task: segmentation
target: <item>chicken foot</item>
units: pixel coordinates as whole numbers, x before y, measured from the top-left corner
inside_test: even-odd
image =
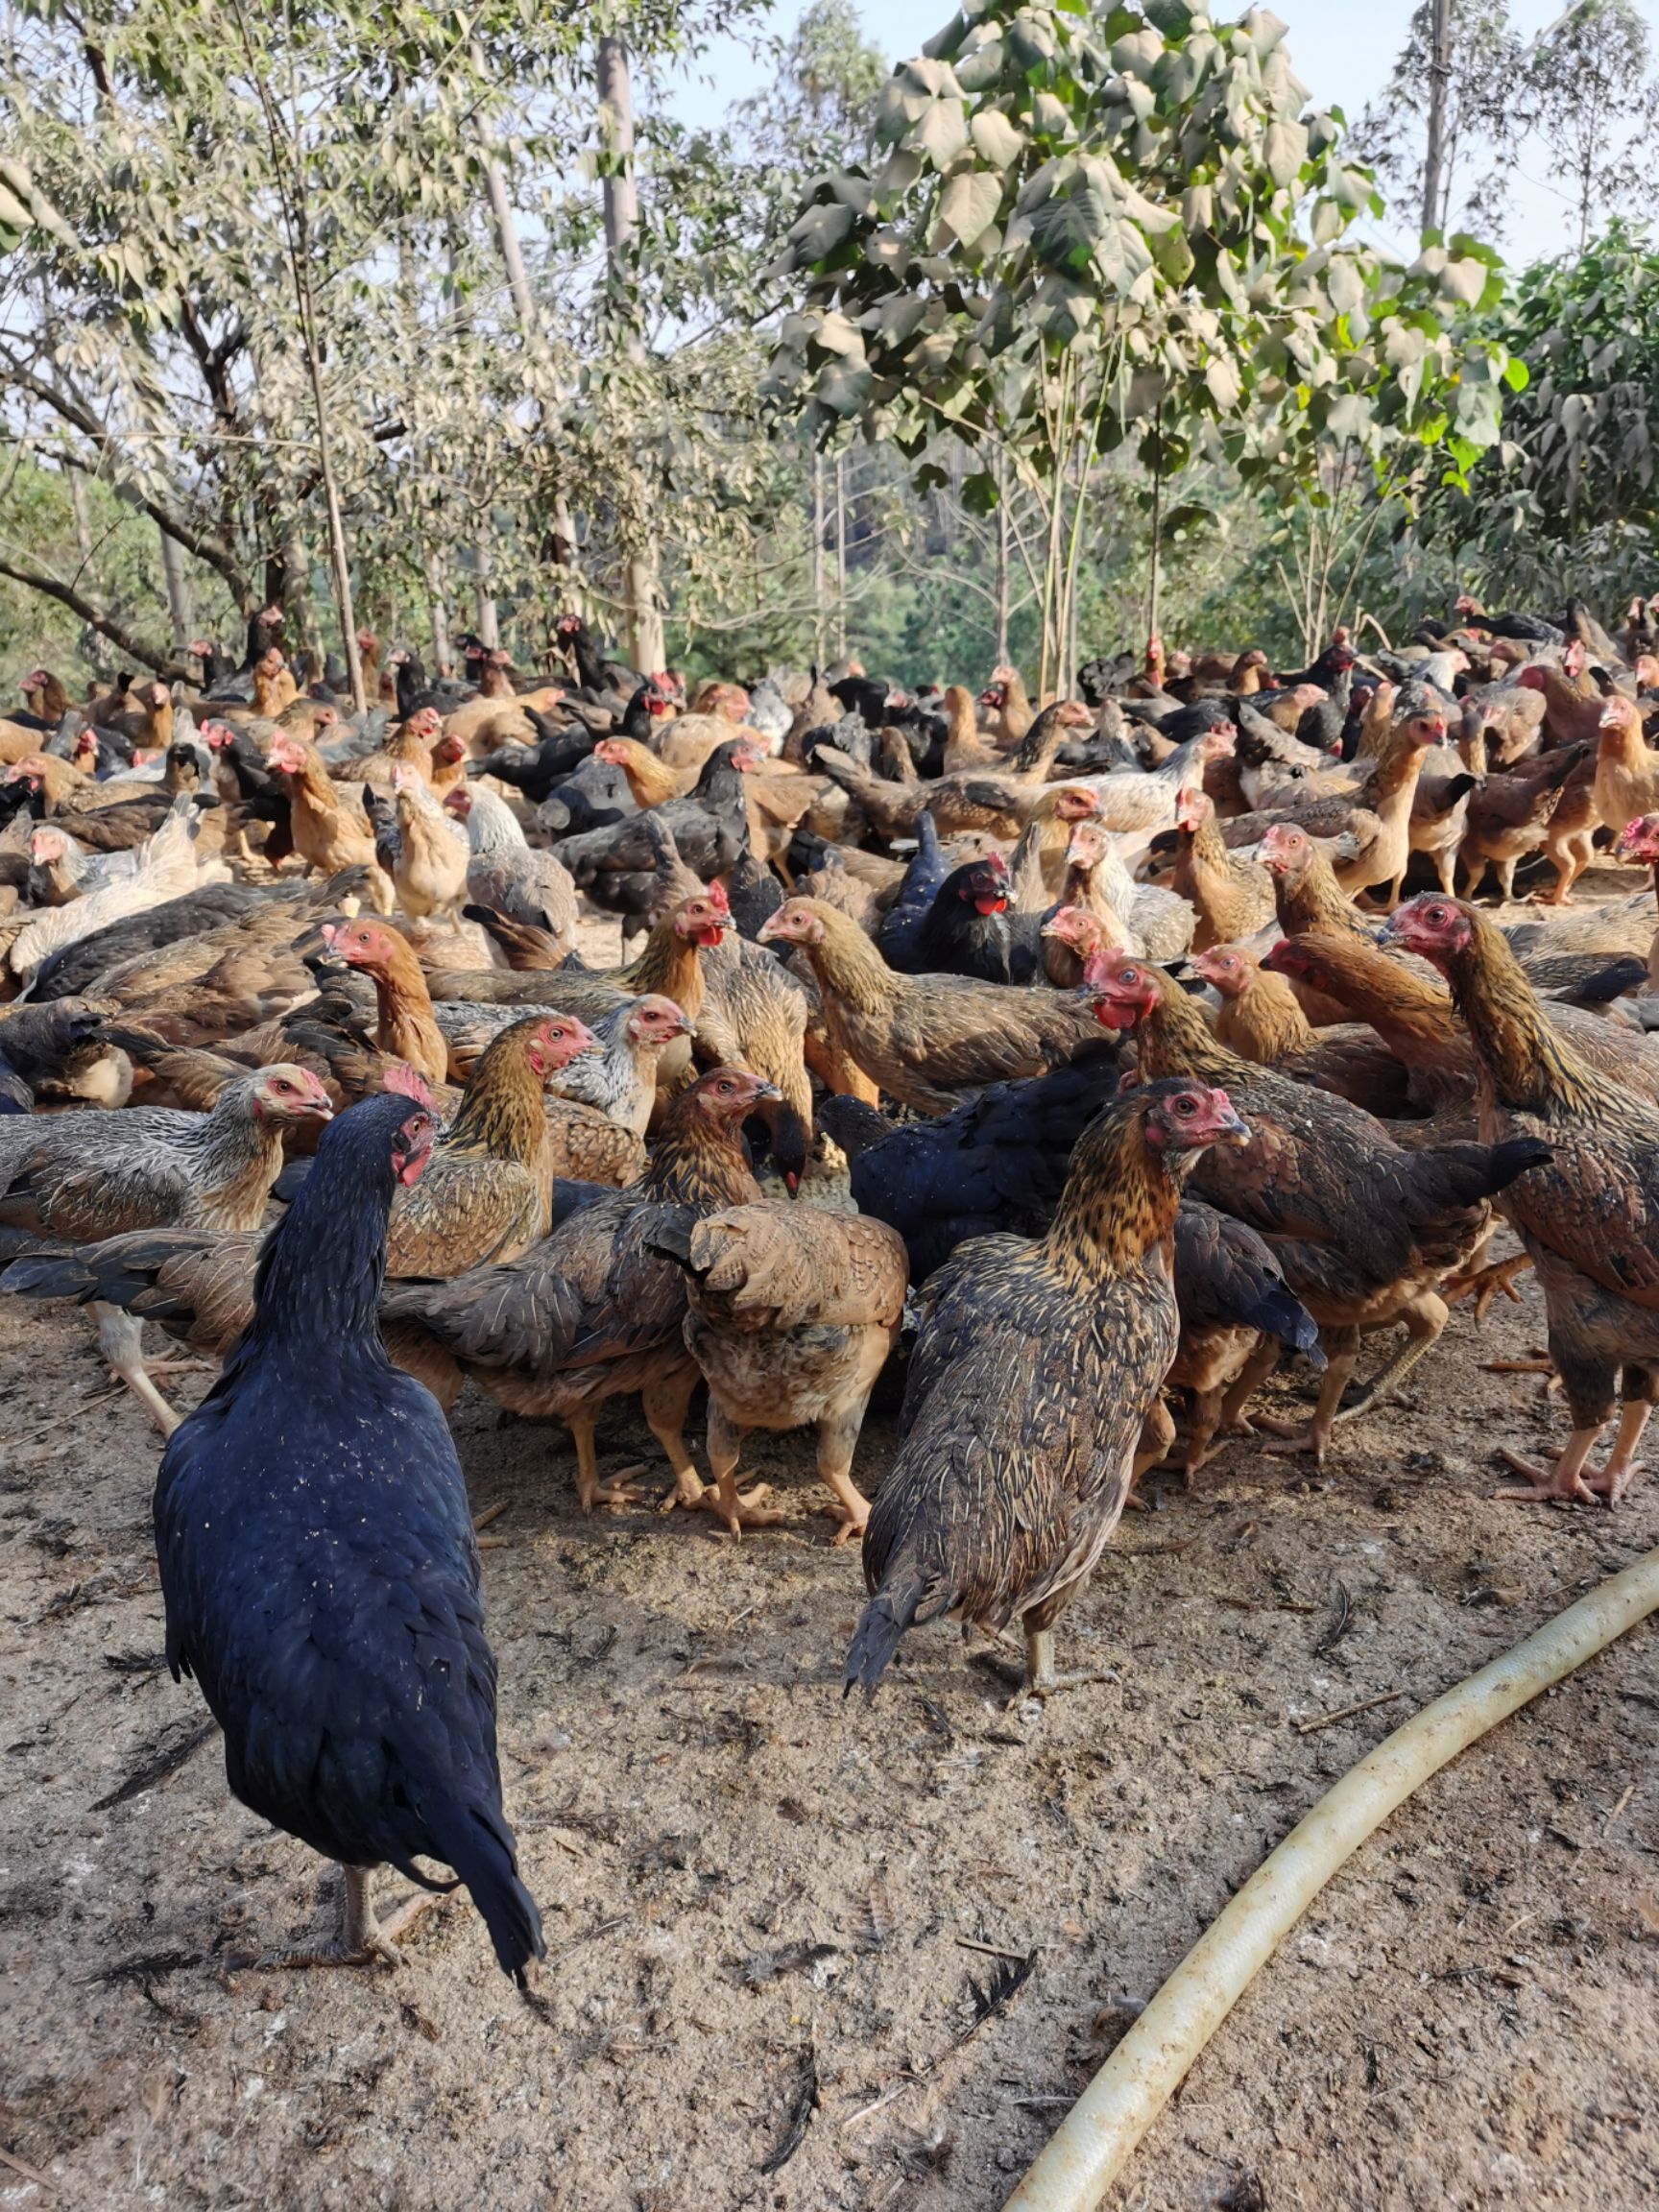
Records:
[[[613,1504],[633,1504],[640,1502],[639,1493],[621,1478],[607,1483],[602,1479],[598,1468],[594,1439],[595,1426],[591,1416],[581,1415],[571,1418],[567,1424],[577,1454],[577,1486],[580,1508],[585,1515],[590,1513],[596,1503]]]
[[[675,1487],[662,1501],[659,1510],[666,1512],[678,1507],[693,1508],[699,1505],[706,1490],[685,1442],[685,1424],[699,1378],[694,1366],[688,1374],[676,1373],[651,1381],[641,1392],[641,1407],[646,1421],[675,1474]]]
[[[151,1380],[142,1353],[142,1324],[139,1319],[104,1301],[88,1301],[88,1310],[97,1319],[100,1353],[114,1376],[137,1396],[163,1436],[169,1438],[180,1426],[182,1416],[174,1410]]]
[[[691,1503],[713,1515],[733,1537],[739,1536],[744,1527],[779,1526],[787,1518],[781,1510],[764,1504],[764,1487],[742,1494],[737,1490],[736,1472],[743,1431],[733,1427],[710,1397],[707,1437],[707,1446],[714,1484],[706,1488],[699,1483],[699,1496]],[[681,1502],[677,1491],[670,1498],[669,1504]]]
[[[1022,1666],[1000,1659],[995,1651],[974,1652],[973,1661],[1015,1686],[1009,1705],[1017,1704],[1029,1697],[1046,1698],[1073,1688],[1118,1682],[1121,1677],[1112,1669],[1084,1670],[1061,1673],[1055,1670],[1052,1627],[1035,1628],[1023,1623],[1025,1658]]]
[[[1526,1503],[1595,1503],[1602,1500],[1610,1507],[1620,1504],[1639,1471],[1632,1462],[1653,1407],[1645,1398],[1623,1405],[1613,1446],[1603,1466],[1585,1472],[1585,1464],[1606,1424],[1573,1431],[1553,1469],[1546,1470],[1506,1448],[1499,1455],[1510,1468],[1530,1479],[1526,1486],[1502,1486],[1492,1494],[1496,1499]]]
[[[1478,1267],[1451,1276],[1443,1286],[1443,1294],[1448,1305],[1454,1305],[1472,1294],[1475,1299],[1475,1317],[1478,1323],[1483,1320],[1488,1308],[1499,1293],[1518,1305],[1521,1299],[1514,1287],[1515,1277],[1533,1266],[1531,1255],[1524,1252],[1500,1262]]]
[[[1348,1328],[1325,1332],[1328,1360],[1311,1421],[1299,1427],[1262,1413],[1255,1416],[1252,1427],[1277,1440],[1260,1445],[1264,1453],[1286,1455],[1311,1454],[1317,1465],[1323,1465],[1344,1389],[1352,1374],[1358,1356],[1358,1330]]]
[[[316,1949],[300,1949],[271,1954],[253,1962],[257,1966],[276,1970],[364,1965],[377,1960],[395,1969],[406,1962],[397,1943],[424,1914],[443,1902],[454,1884],[438,1890],[418,1890],[383,1922],[374,1913],[371,1890],[372,1869],[342,1865],[343,1889],[339,1937],[333,1944]]]

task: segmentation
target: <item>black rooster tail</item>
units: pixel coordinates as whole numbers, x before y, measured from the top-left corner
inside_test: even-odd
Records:
[[[529,1960],[546,1956],[538,1907],[519,1877],[513,1837],[499,1814],[487,1808],[451,1801],[438,1807],[422,1806],[420,1813],[432,1837],[433,1854],[451,1865],[484,1920],[501,1968],[522,1986]],[[417,1870],[405,1867],[400,1870],[431,1885]]]
[[[1515,1138],[1492,1146],[1486,1195],[1496,1195],[1505,1190],[1522,1175],[1533,1169],[1548,1166],[1553,1157],[1552,1148],[1547,1143],[1534,1138]]]
[[[867,1700],[872,1698],[906,1630],[915,1623],[925,1588],[920,1577],[915,1576],[882,1588],[864,1608],[854,1629],[844,1674],[844,1696],[850,1695],[855,1685],[862,1688]]]
[[[1318,1327],[1306,1307],[1287,1288],[1269,1289],[1261,1299],[1252,1315],[1253,1324],[1265,1334],[1272,1335],[1286,1350],[1302,1356],[1315,1371],[1322,1370],[1328,1362],[1318,1341]]]
[[[110,1291],[102,1290],[96,1276],[78,1251],[65,1251],[58,1254],[33,1253],[16,1260],[0,1274],[0,1294],[44,1299],[71,1299],[83,1303],[95,1296],[106,1296],[112,1304],[122,1302]]]
[[[692,1236],[698,1218],[690,1207],[660,1210],[661,1217],[653,1221],[643,1234],[644,1246],[689,1272],[693,1272],[690,1248]]]

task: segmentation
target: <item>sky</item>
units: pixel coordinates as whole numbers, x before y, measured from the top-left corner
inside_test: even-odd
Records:
[[[1274,11],[1287,23],[1293,66],[1318,107],[1340,107],[1352,125],[1384,83],[1405,40],[1415,0],[1270,0]],[[674,108],[689,123],[718,120],[729,104],[760,91],[773,79],[772,63],[758,44],[730,39],[719,42],[699,63],[696,78],[683,83],[672,95]],[[1505,235],[1493,240],[1510,259],[1528,261],[1570,250],[1577,237],[1562,195],[1551,187],[1540,156],[1533,152],[1516,183]],[[894,61],[913,56],[952,16],[952,0],[856,0],[867,36]],[[1529,38],[1558,19],[1567,0],[1510,0],[1510,16],[1519,35]],[[805,0],[778,0],[771,18],[772,32],[785,37],[804,9]],[[1402,249],[1416,246],[1414,233],[1388,226],[1382,241]],[[1637,1],[1659,46],[1659,0]],[[1216,7],[1218,18],[1242,13],[1244,0]]]

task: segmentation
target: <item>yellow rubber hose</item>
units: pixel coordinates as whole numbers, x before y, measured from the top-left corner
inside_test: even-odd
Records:
[[[1659,1608],[1659,1550],[1599,1586],[1504,1655],[1449,1691],[1394,1732],[1327,1792],[1234,1897],[1124,2036],[1006,2202],[1004,2212],[1093,2212],[1232,2007],[1336,1870],[1418,1787],[1475,1741]]]

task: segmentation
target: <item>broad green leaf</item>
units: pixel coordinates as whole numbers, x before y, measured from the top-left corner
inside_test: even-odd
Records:
[[[1439,280],[1442,291],[1463,304],[1472,306],[1479,302],[1487,283],[1488,270],[1482,261],[1473,258],[1448,260],[1440,273]]]
[[[1078,276],[1086,270],[1109,225],[1117,226],[1114,212],[1102,190],[1090,177],[1078,176],[1063,190],[1053,194],[1035,210],[1031,220],[1032,248],[1046,265]]]
[[[937,171],[947,169],[968,142],[968,128],[962,100],[955,98],[935,101],[921,120],[917,132],[918,141]]]
[[[1217,407],[1224,412],[1230,412],[1238,405],[1241,393],[1240,382],[1236,369],[1230,360],[1220,355],[1213,355],[1204,368],[1204,381]]]
[[[939,223],[964,246],[972,246],[996,218],[1001,202],[1002,186],[1000,178],[981,171],[970,171],[952,176],[947,182],[939,202]]]
[[[979,154],[998,168],[1006,169],[1013,165],[1024,148],[1025,140],[1022,134],[999,108],[986,108],[975,112],[970,127],[974,145]]]
[[[1006,49],[1001,39],[993,37],[955,62],[954,72],[958,85],[964,93],[974,94],[988,90],[999,83],[1006,59]]]
[[[815,388],[815,395],[820,403],[843,419],[856,414],[869,394],[873,380],[871,369],[861,361],[855,363],[837,359],[830,362],[820,372]]]
[[[1308,130],[1301,124],[1280,120],[1270,125],[1264,140],[1263,156],[1268,173],[1275,184],[1282,188],[1288,186],[1298,176],[1308,156]]]
[[[797,264],[821,261],[846,239],[854,226],[855,218],[851,208],[830,202],[806,209],[791,228],[789,234]]]

